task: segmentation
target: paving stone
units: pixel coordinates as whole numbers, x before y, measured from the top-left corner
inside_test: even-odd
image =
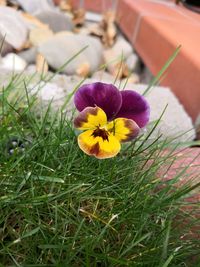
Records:
[[[146,97],[150,105],[151,109],[150,122],[159,119],[166,106],[166,110],[158,126],[153,133],[151,139],[153,140],[158,135],[162,134],[162,139],[168,138],[169,139],[174,139],[174,142],[188,142],[194,140],[196,136],[194,126],[193,126],[191,117],[187,114],[184,108],[170,89],[166,87],[156,86],[150,90]],[[148,85],[141,85],[137,84],[130,88],[130,84],[126,86],[126,89],[132,89],[142,94],[146,89]]]

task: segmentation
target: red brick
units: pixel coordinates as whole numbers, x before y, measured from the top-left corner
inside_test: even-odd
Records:
[[[100,13],[103,12],[107,11],[108,9],[112,9],[113,7],[113,1],[111,0],[82,0],[84,1],[78,0],[71,0],[71,1],[73,8],[77,8],[82,7],[86,9],[87,10]],[[84,6],[80,6],[80,3],[82,2]]]
[[[200,149],[199,147],[196,147],[192,148],[187,148],[180,150],[175,151],[171,157],[173,161],[173,163],[171,164],[172,161],[168,160],[166,162],[162,168],[159,172],[160,178],[166,180],[170,180],[174,178],[183,171],[183,173],[181,176],[178,184],[184,184],[188,182],[188,181],[193,183],[200,182]],[[164,156],[168,155],[169,152],[163,152]],[[199,199],[200,195],[199,193],[199,196],[195,199]]]
[[[179,44],[182,45],[181,51],[170,67],[166,77],[161,83],[170,87],[182,103],[189,114],[195,120],[200,110],[200,52],[198,54],[200,42],[200,15],[194,13],[181,6],[177,6],[170,2],[159,1],[135,0],[124,0],[120,2],[117,14],[118,22],[122,30],[134,46],[146,64],[154,75],[156,75]]]
[[[61,1],[62,0],[54,0],[52,1],[56,4],[54,5],[59,5]]]

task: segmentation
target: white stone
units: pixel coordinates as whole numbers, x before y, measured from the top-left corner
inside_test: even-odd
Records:
[[[116,77],[114,77],[109,73],[105,71],[99,71],[95,72],[92,76],[92,79],[94,79],[98,81],[106,81],[110,82],[110,81],[114,82],[115,78]]]
[[[20,49],[23,45],[27,39],[28,30],[27,26],[22,17],[20,13],[14,9],[13,8],[0,6],[0,35],[5,37],[6,42],[16,49]]]
[[[114,60],[119,61],[122,59],[126,59],[131,55],[133,51],[132,47],[128,41],[126,41],[124,37],[120,36],[119,36],[116,41],[116,43],[112,46],[114,47],[105,50],[104,55],[105,62],[107,63]]]
[[[100,23],[101,22],[103,17],[102,18],[102,14],[99,14],[92,12],[87,11],[85,17],[86,15],[86,21],[90,21],[94,22],[98,23],[96,22]]]
[[[26,70],[26,74],[33,74],[37,72],[37,69],[35,64],[31,64],[27,66]]]
[[[32,47],[28,49],[20,52],[19,51],[18,56],[20,56],[22,58],[29,64],[35,63],[37,54],[38,52],[37,53],[37,49],[36,47]]]
[[[13,71],[22,71],[26,68],[27,64],[25,60],[17,55],[13,53],[9,53],[4,57],[0,59],[0,68],[3,69]]]
[[[119,36],[116,41],[116,42],[112,48],[113,51],[120,56],[123,54],[123,57],[126,59],[133,51],[133,49],[131,45],[124,37],[120,36]]]
[[[43,12],[39,12],[36,16],[39,20],[45,24],[47,24],[52,31],[55,32],[65,31],[69,31],[73,30],[74,26],[71,20],[68,16],[61,12],[55,11],[41,11]]]
[[[13,49],[11,45],[5,41],[3,36],[2,36],[0,32],[0,43],[1,51],[0,51],[2,56],[3,56],[8,53],[11,52],[12,52]]]
[[[140,61],[138,56],[134,53],[131,54],[131,56],[130,54],[126,60],[126,63],[128,67],[128,68],[130,71],[134,71],[134,72],[139,70],[139,65]]]
[[[102,56],[102,46],[99,40],[95,38],[90,36],[71,34],[62,32],[57,34],[52,38],[38,47],[39,52],[43,55],[47,62],[52,68],[57,70],[63,66],[67,61],[78,53],[82,49],[85,47],[88,47],[77,56],[67,65],[61,71],[69,75],[76,74],[79,67],[83,64],[89,64],[90,72],[92,73],[97,70],[101,62]]]
[[[28,90],[30,94],[36,96],[40,102],[41,103],[41,107],[48,107],[48,106],[51,102],[51,106],[54,110],[58,108],[59,109],[64,103],[66,98],[66,94],[63,89],[56,84],[51,82],[45,83],[46,82],[41,82],[38,84],[31,84],[28,86]]]
[[[53,33],[50,29],[46,28],[33,28],[35,29],[31,29],[29,35],[29,39],[30,43],[34,46],[38,46],[43,43],[47,41],[51,38],[53,37]]]
[[[52,10],[54,6],[53,1],[51,0],[16,0],[26,12],[33,14],[37,14],[35,13],[40,12],[43,10]]]
[[[103,56],[106,67],[109,72],[114,76],[116,76],[118,72],[118,69],[121,65],[122,60],[124,62],[133,52],[132,46],[121,36],[119,36],[116,42],[112,48],[106,49],[103,52]]]
[[[33,94],[37,93],[39,97],[41,97],[42,100],[47,101],[55,100],[55,101],[60,99],[65,96],[64,95],[63,89],[59,87],[56,84],[52,83],[48,83],[42,82],[38,84],[40,85],[35,86],[31,85],[30,84],[29,88],[32,94]]]

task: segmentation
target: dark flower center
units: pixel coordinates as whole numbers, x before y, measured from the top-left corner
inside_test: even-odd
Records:
[[[100,137],[104,140],[107,140],[108,142],[108,138],[109,134],[108,131],[104,130],[106,129],[100,129],[99,127],[93,131],[92,136],[95,137]]]

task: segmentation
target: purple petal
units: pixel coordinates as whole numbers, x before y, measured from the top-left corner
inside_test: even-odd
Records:
[[[148,123],[150,115],[150,108],[148,103],[143,96],[136,92],[131,90],[123,90],[125,91],[121,91],[122,99],[122,105],[116,117],[119,117],[131,119],[135,121],[138,125],[141,128],[145,126]]]
[[[115,116],[118,112],[120,109],[122,102],[122,97],[120,91],[114,86],[115,85],[98,82],[81,86],[75,94],[74,98],[74,102],[76,107],[79,111],[81,111],[87,107],[92,107],[97,106],[103,109],[107,116],[108,120],[110,120],[115,117]]]

